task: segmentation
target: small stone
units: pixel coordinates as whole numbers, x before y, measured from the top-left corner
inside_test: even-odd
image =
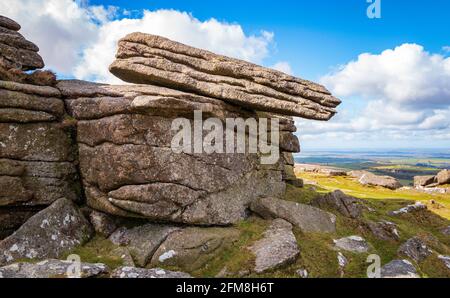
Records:
[[[398,215],[415,212],[425,210],[427,209],[427,206],[424,204],[420,202],[416,202],[415,204],[409,205],[398,210],[392,211],[388,213],[391,215]]]
[[[438,255],[438,259],[442,261],[445,266],[450,270],[450,256]]]
[[[341,214],[347,217],[354,218],[360,218],[362,214],[364,208],[363,201],[354,197],[347,195],[340,190],[336,190],[323,196],[319,196],[312,201],[312,204],[322,209],[330,209],[338,211]]]
[[[428,256],[432,254],[432,252],[427,246],[421,239],[417,237],[414,237],[409,239],[399,247],[398,252],[399,254],[404,255],[411,258],[412,259],[417,262],[420,262],[427,258]]]
[[[308,276],[308,271],[305,269],[298,269],[296,272],[297,275],[301,278],[307,278]]]
[[[368,251],[369,250],[369,246],[365,239],[359,236],[347,236],[349,237],[345,237],[335,240],[333,240],[336,248],[356,253],[364,253]]]
[[[412,263],[407,260],[393,260],[381,268],[381,277],[384,278],[420,278],[420,277],[417,273],[417,271],[413,265]]]
[[[119,267],[112,272],[110,276],[112,278],[189,278],[193,277],[186,273],[166,270],[165,269],[155,268],[150,269],[131,267]]]
[[[79,270],[80,275],[78,277],[77,266],[74,262],[70,261],[52,259],[48,259],[37,263],[15,263],[4,267],[0,267],[0,278],[67,278],[82,278],[95,277],[106,274],[109,270],[106,265],[99,263],[94,264],[88,263],[80,263]]]
[[[109,237],[117,228],[116,222],[113,217],[107,214],[93,210],[95,211],[90,212],[89,219],[96,232],[104,237]]]

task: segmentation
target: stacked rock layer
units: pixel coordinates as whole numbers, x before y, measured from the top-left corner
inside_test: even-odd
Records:
[[[81,199],[81,194],[75,162],[77,149],[73,146],[70,127],[65,127],[63,121],[65,117],[65,109],[60,91],[51,85],[43,86],[43,82],[56,82],[52,73],[40,72],[30,75],[22,71],[43,66],[42,59],[37,53],[38,48],[30,42],[24,39],[17,31],[20,27],[17,23],[4,17],[0,17],[0,175],[0,237],[8,234],[19,226],[27,219],[37,211],[62,197],[76,201]],[[24,81],[39,82],[39,84],[25,84]]]

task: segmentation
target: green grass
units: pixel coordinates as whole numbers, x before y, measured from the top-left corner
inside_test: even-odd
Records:
[[[450,219],[450,194],[429,194],[412,190],[403,190],[399,189],[394,191],[383,187],[365,186],[358,183],[355,179],[343,176],[330,177],[324,175],[308,173],[297,173],[298,177],[307,179],[308,180],[316,181],[319,185],[318,192],[327,192],[339,189],[350,195],[360,198],[367,199],[398,199],[412,201],[420,201],[428,205],[429,209],[437,214],[447,219]],[[434,200],[443,206],[443,208],[436,208],[430,204],[431,200]]]

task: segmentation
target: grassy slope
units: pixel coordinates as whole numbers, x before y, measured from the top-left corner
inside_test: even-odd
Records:
[[[297,269],[306,269],[311,277],[340,277],[342,273],[339,268],[337,260],[337,253],[333,247],[333,239],[351,235],[359,235],[364,237],[371,245],[370,253],[358,254],[343,252],[349,262],[344,271],[343,277],[365,277],[367,265],[366,260],[368,255],[374,253],[380,255],[382,265],[397,258],[397,249],[406,239],[417,235],[425,239],[429,246],[435,251],[440,254],[450,255],[450,237],[440,234],[440,229],[450,224],[448,220],[450,216],[449,196],[435,196],[409,191],[393,191],[380,188],[365,187],[348,178],[340,177],[327,177],[318,175],[302,174],[303,178],[316,181],[318,185],[306,185],[303,189],[288,185],[284,199],[302,203],[308,203],[319,194],[340,188],[349,194],[365,199],[368,205],[376,211],[365,212],[363,220],[379,221],[386,220],[396,223],[401,237],[400,241],[383,241],[376,238],[369,232],[361,228],[361,221],[350,219],[337,214],[337,234],[304,233],[294,227],[294,231],[300,250],[300,255],[294,263],[286,267],[262,274],[250,273],[254,263],[254,256],[246,249],[253,243],[261,237],[269,222],[253,216],[235,226],[241,231],[240,239],[200,269],[189,273],[198,277],[207,277],[222,276],[237,277],[244,275],[250,277],[298,277],[296,273]],[[115,255],[110,255],[115,247],[107,240],[97,237],[89,244],[76,250],[84,262],[103,262],[114,268],[121,265],[121,260]],[[389,216],[388,211],[396,210],[416,200],[428,202],[432,199],[438,201],[445,207],[418,215]],[[421,274],[426,277],[450,277],[450,273],[434,255],[420,264]],[[175,266],[166,269],[178,270]]]

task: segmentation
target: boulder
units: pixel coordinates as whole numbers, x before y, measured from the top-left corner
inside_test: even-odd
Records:
[[[446,226],[448,227],[443,228],[441,231],[442,234],[446,235],[450,235],[450,226]]]
[[[421,239],[417,237],[414,237],[409,239],[399,247],[398,252],[401,255],[406,256],[418,263],[424,260],[429,256],[433,253],[432,252],[428,247]]]
[[[299,79],[280,72],[262,67],[243,61],[222,56],[203,50],[198,49],[158,36],[140,33],[132,33],[121,39],[115,60],[110,67],[110,71],[116,76],[127,82],[161,85],[176,89],[192,92],[256,110],[273,112],[293,116],[298,116],[310,119],[328,120],[336,113],[335,108],[341,101],[333,96],[324,87],[311,82]]]
[[[398,215],[410,213],[424,211],[422,210],[427,210],[427,206],[424,204],[420,202],[416,202],[416,203],[408,205],[398,210],[392,211],[388,213],[391,215]]]
[[[159,268],[147,269],[143,268],[129,267],[121,267],[117,268],[111,273],[110,277],[113,278],[190,278],[193,277],[186,273],[180,272],[171,271]]]
[[[150,267],[169,266],[179,268],[184,271],[191,272],[202,267],[212,259],[220,254],[225,249],[233,244],[238,238],[240,234],[238,230],[233,228],[205,228],[189,227],[184,229],[173,232],[167,238],[159,247],[154,254],[149,265]]]
[[[0,242],[0,264],[2,265],[14,262],[19,259],[37,259],[56,258],[78,246],[84,244],[92,236],[93,230],[89,223],[84,217],[80,210],[68,199],[63,198],[56,201],[50,206],[43,210],[33,216],[14,233]]]
[[[450,270],[450,256],[438,255],[438,259],[442,262],[445,267]]]
[[[125,246],[131,254],[136,265],[140,267],[145,267],[156,251],[169,235],[180,229],[173,226],[160,225],[156,224],[147,224],[128,229],[121,228],[111,235],[110,240],[115,244]]]
[[[374,174],[367,171],[351,171],[347,174],[352,177],[357,178],[359,183],[366,185],[379,186],[394,190],[399,188],[402,187],[402,186],[398,180],[392,177],[388,176],[379,176]]]
[[[395,241],[399,240],[400,236],[397,227],[397,225],[391,222],[387,221],[383,221],[377,222],[370,221],[366,223],[365,222],[364,226],[367,227],[370,232],[377,238],[381,240],[391,240]]]
[[[436,176],[437,183],[441,185],[446,184],[450,184],[450,170],[441,170]]]
[[[394,260],[384,265],[381,269],[381,277],[384,278],[421,278],[418,274],[416,269],[412,263],[407,260]]]
[[[312,205],[316,206],[322,209],[328,209],[335,210],[341,214],[346,217],[355,218],[360,218],[364,209],[363,201],[354,197],[347,195],[340,190],[336,190],[323,196],[318,196],[312,201]]]
[[[254,269],[256,273],[261,273],[265,271],[275,269],[291,263],[295,261],[300,252],[297,243],[296,239],[292,231],[292,225],[288,222],[282,219],[274,219],[269,227],[264,233],[263,238],[255,242],[249,249],[255,256],[255,265]]]
[[[364,253],[368,252],[369,248],[370,248],[368,244],[365,239],[359,236],[347,236],[349,237],[344,237],[333,241],[336,248],[339,249],[356,253]]]
[[[312,206],[284,200],[269,197],[267,198],[261,198],[254,201],[250,206],[251,210],[266,219],[270,219],[281,218],[300,228],[303,232],[312,232],[331,233],[335,232],[336,226],[336,219],[335,215]]]
[[[414,186],[417,187],[423,187],[434,183],[438,181],[436,181],[436,176],[431,175],[428,175],[424,176],[414,176]]]
[[[74,262],[54,259],[49,259],[36,263],[14,263],[0,268],[0,278],[72,278],[74,277],[85,278],[103,276],[107,274],[109,270],[106,265],[98,263],[97,264],[83,263],[79,263],[80,274],[78,277],[76,269],[77,265]]]

